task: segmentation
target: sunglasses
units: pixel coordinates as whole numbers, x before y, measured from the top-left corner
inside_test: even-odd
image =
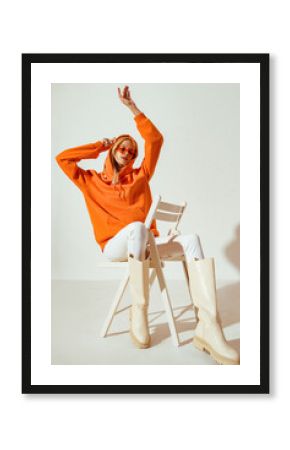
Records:
[[[125,154],[126,151],[130,156],[134,156],[135,154],[135,150],[131,148],[123,147],[118,147],[117,150],[118,151],[122,154]]]

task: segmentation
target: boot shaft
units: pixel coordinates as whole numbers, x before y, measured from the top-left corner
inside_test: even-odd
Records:
[[[149,258],[143,261],[138,260],[133,257],[129,256],[130,286],[132,297],[132,305],[148,306],[149,300],[149,269],[150,263]]]
[[[192,261],[187,264],[189,277],[190,289],[194,303],[199,309],[199,315],[204,312],[215,320],[217,316],[217,299],[216,288],[215,267],[214,258],[206,258],[200,260]]]

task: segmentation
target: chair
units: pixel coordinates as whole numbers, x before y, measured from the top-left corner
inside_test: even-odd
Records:
[[[174,317],[172,304],[163,271],[164,262],[171,261],[179,261],[182,263],[186,281],[189,291],[191,302],[192,300],[190,292],[187,268],[184,256],[178,257],[172,257],[160,258],[153,234],[149,231],[150,266],[150,289],[157,278],[165,308],[169,327],[172,339],[175,346],[179,346],[180,344],[175,322]],[[149,230],[153,220],[171,222],[171,227],[168,233],[169,235],[179,234],[178,227],[187,203],[177,204],[169,203],[161,201],[161,196],[157,195],[154,198],[145,222],[145,226]],[[128,260],[115,262],[101,263],[100,266],[105,267],[127,267],[127,271],[118,288],[114,299],[102,329],[101,333],[101,337],[107,336],[114,317],[118,312],[118,308],[121,302],[129,282],[129,275]]]

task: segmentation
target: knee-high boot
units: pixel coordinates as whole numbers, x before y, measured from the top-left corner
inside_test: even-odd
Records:
[[[194,303],[198,309],[198,321],[193,342],[198,349],[208,351],[213,358],[220,364],[239,364],[239,356],[235,349],[228,344],[225,338],[221,327],[218,320],[216,286],[214,258],[207,258],[195,261],[192,261],[187,264],[188,268],[190,287]]]
[[[148,323],[149,286],[149,258],[143,261],[138,260],[130,255],[129,258],[130,284],[130,288],[132,300],[132,305],[130,315],[130,335],[133,343],[137,348],[144,349],[150,347],[150,337]]]

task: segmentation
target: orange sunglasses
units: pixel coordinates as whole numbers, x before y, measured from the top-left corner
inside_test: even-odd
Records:
[[[124,147],[117,147],[117,151],[118,151],[122,154],[123,154],[127,151],[130,156],[134,156],[135,154],[135,149]]]

